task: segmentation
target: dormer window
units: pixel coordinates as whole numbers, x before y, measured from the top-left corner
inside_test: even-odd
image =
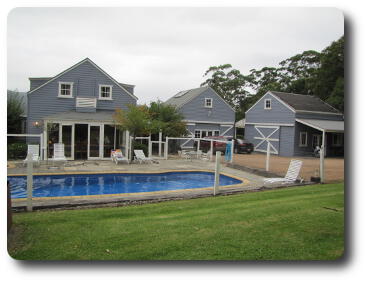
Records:
[[[271,109],[271,99],[265,99],[264,104],[264,109]]]
[[[102,100],[112,100],[112,85],[99,85],[99,99]]]
[[[73,83],[71,82],[59,82],[59,88],[58,97],[67,98],[72,98],[73,87]]]
[[[205,108],[212,108],[213,103],[212,98],[205,98]]]

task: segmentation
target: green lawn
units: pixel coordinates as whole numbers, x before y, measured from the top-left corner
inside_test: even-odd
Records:
[[[137,206],[46,212],[20,213],[14,215],[14,226],[10,238],[9,252],[15,259],[54,260],[213,260],[332,260],[340,258],[344,252],[344,184],[330,184],[300,187],[252,193],[188,200],[174,201]]]

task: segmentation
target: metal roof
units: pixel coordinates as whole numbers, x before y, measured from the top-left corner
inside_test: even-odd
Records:
[[[67,121],[88,122],[110,122],[114,123],[112,116],[114,112],[115,111],[104,111],[88,112],[84,112],[68,111],[47,116],[43,118],[44,120],[53,121]]]
[[[289,93],[273,91],[269,92],[274,95],[283,101],[290,106],[296,111],[323,112],[341,114],[339,111],[316,96],[300,94]]]
[[[168,104],[176,106],[178,108],[179,108],[194,98],[199,95],[207,89],[210,87],[208,86],[203,86],[205,87],[196,88],[179,92],[165,102],[165,104]]]
[[[328,120],[307,119],[296,119],[296,121],[316,129],[327,132],[344,132],[344,121]]]

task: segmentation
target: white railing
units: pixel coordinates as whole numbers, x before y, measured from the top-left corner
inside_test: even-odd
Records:
[[[76,100],[76,107],[85,108],[96,108],[96,102],[97,102],[96,98],[81,97],[77,97]]]

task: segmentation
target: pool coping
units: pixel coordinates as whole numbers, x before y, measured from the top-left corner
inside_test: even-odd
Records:
[[[94,195],[74,196],[46,197],[32,197],[32,201],[62,200],[75,199],[82,200],[94,198],[94,199],[103,198],[143,196],[175,193],[195,191],[195,192],[202,191],[206,191],[213,190],[213,187],[206,187],[202,188],[192,188],[173,190],[156,191],[146,192],[129,193],[107,194]],[[191,170],[186,170],[183,169],[179,170],[169,170],[147,171],[131,171],[127,172],[115,171],[96,171],[92,172],[88,171],[64,172],[60,173],[56,172],[52,173],[33,173],[33,176],[39,176],[62,175],[79,175],[83,174],[87,175],[108,174],[157,174],[177,172],[201,172],[214,173],[214,170],[205,170],[201,169]],[[249,184],[251,182],[247,179],[223,172],[220,172],[220,174],[241,181],[241,183],[232,185],[219,186],[219,189],[228,189],[239,188]],[[16,199],[12,199],[12,202],[16,203],[23,202],[27,200],[27,198],[18,198]],[[27,176],[27,174],[8,174],[9,177]]]

